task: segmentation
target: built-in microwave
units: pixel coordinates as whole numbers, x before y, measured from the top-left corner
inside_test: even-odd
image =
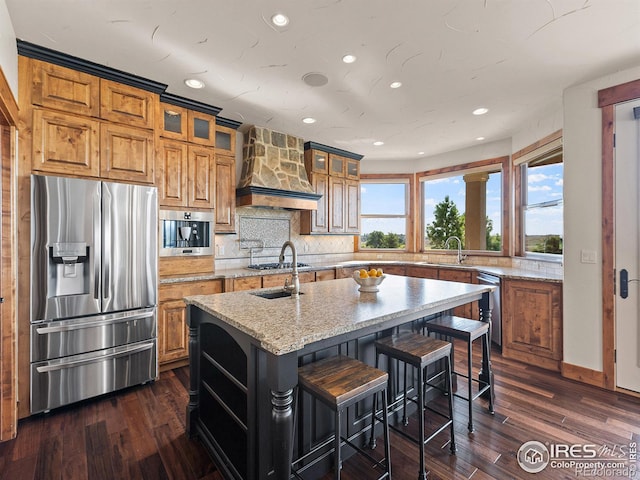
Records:
[[[212,241],[214,232],[214,213],[187,211],[161,210],[159,214],[159,236],[160,243],[159,256],[188,256],[213,255]]]

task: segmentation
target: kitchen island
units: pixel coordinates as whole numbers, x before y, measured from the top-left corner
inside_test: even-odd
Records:
[[[299,297],[265,298],[259,294],[278,292],[272,289],[187,297],[190,338],[190,400],[187,409],[187,429],[190,436],[200,436],[228,479],[289,479],[294,437],[293,416],[294,390],[297,384],[297,369],[300,364],[337,353],[352,355],[373,365],[373,343],[377,335],[392,332],[394,328],[417,329],[423,320],[446,314],[452,308],[478,300],[483,319],[489,319],[489,293],[494,287],[390,275],[386,275],[378,293],[359,293],[357,284],[351,278],[304,284]],[[323,431],[320,412],[306,404],[305,415],[298,418],[298,444],[309,444],[329,435],[331,431]],[[349,413],[348,429],[358,429],[367,417],[364,407]],[[490,372],[488,352],[485,352],[483,371]]]

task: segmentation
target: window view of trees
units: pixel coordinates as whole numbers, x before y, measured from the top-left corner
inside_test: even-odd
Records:
[[[537,161],[533,161],[522,166],[523,182],[527,189],[523,191],[524,222],[524,248],[526,253],[563,255],[563,169],[562,156],[561,152]]]
[[[403,234],[398,234],[390,232],[386,233],[386,234],[381,231],[371,231],[373,232],[361,235],[361,248],[381,248],[400,249],[404,249],[406,245],[406,236]]]
[[[464,243],[464,216],[460,214],[456,205],[450,199],[449,195],[446,195],[443,201],[437,204],[434,209],[434,221],[430,224],[426,226],[426,233],[430,248],[435,249],[444,249],[445,245],[446,239],[452,236],[457,236]]]
[[[459,237],[463,245],[465,244],[465,215],[460,213],[455,203],[454,203],[447,194],[444,199],[434,207],[433,213],[434,221],[426,226],[426,235],[425,248],[438,249],[444,249],[447,238],[454,236]],[[486,237],[486,249],[492,251],[499,251],[501,248],[501,235],[498,233],[492,235],[493,227],[493,221],[487,216],[485,221]]]
[[[407,225],[408,210],[407,206],[408,196],[408,183],[402,179],[395,182],[391,180],[387,182],[371,181],[361,181],[361,232],[359,245],[361,249],[395,249],[402,250],[406,249]]]
[[[422,181],[423,201],[423,250],[444,249],[447,237],[455,236],[460,238],[463,248],[472,251],[494,251],[498,252],[502,250],[502,171],[494,168],[485,170],[459,171],[448,176],[423,177]]]

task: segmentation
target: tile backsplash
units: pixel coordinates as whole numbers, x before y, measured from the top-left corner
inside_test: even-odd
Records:
[[[322,236],[300,235],[300,212],[287,210],[249,207],[237,207],[236,212],[237,234],[215,234],[215,247],[216,269],[247,267],[249,263],[250,247],[254,247],[253,254],[255,263],[276,262],[278,258],[282,244],[287,240],[291,240],[296,247],[299,261],[307,263],[317,263],[350,260],[353,256],[354,244],[353,235]],[[263,241],[265,248],[260,248]],[[287,256],[291,255],[288,250]]]

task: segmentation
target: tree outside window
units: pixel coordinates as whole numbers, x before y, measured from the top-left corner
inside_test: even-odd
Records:
[[[385,249],[406,250],[408,207],[407,209],[408,195],[408,184],[406,180],[390,180],[374,181],[361,180],[361,222],[360,249]]]

